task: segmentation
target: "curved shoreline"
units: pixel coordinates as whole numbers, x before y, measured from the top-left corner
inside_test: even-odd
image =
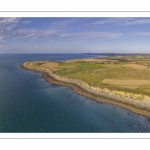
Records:
[[[57,80],[51,76],[50,75],[49,73],[42,71],[26,68],[25,66],[21,65],[20,64],[20,68],[23,68],[21,69],[32,71],[36,73],[41,73],[43,78],[48,82],[52,83],[53,84],[61,85],[70,87],[73,91],[80,95],[84,96],[95,101],[99,103],[104,103],[109,104],[116,105],[118,106],[126,109],[137,114],[142,115],[148,117],[150,117],[150,110],[144,108],[138,107],[138,106],[123,102],[113,98],[113,99],[106,97],[108,98],[101,96],[88,92],[82,88],[76,85],[71,83],[67,83],[60,81]]]

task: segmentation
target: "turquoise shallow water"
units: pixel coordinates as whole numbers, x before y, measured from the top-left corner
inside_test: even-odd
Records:
[[[139,132],[150,132],[150,119],[133,113],[125,109],[115,106],[107,104],[95,102],[89,99],[79,95],[72,91],[69,87],[61,86],[54,85],[47,82],[42,78],[41,79],[41,74],[19,69],[19,65],[26,61],[45,60],[54,60],[61,61],[73,58],[89,57],[88,55],[74,54],[11,54],[3,55],[1,53],[0,58],[0,132],[19,133],[17,132],[25,133],[40,132],[44,133],[71,132],[75,132],[79,133],[86,132],[98,132],[96,133],[105,132],[122,132],[132,133]]]

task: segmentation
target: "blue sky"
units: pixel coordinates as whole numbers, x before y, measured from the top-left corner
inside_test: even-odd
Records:
[[[83,52],[103,53],[107,53],[111,52],[116,53],[150,53],[150,18],[116,18],[110,17],[112,18],[0,18],[0,53],[79,53]]]

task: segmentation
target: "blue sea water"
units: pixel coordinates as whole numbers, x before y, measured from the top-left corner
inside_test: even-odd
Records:
[[[70,59],[75,58],[82,58],[91,57],[90,55],[78,54],[1,54],[0,57],[0,132],[3,133],[7,132],[10,133],[19,133],[17,132],[26,133],[66,133],[70,132],[73,133],[80,133],[84,132],[93,133],[91,132],[99,133],[112,132],[116,133],[120,132],[121,133],[125,132],[128,133],[143,132],[147,133],[150,132],[150,118],[145,117],[131,112],[127,110],[110,104],[98,103],[87,98],[79,95],[72,91],[69,87],[63,86],[59,86],[46,82],[41,76],[41,74],[23,70],[18,66],[26,61],[46,60],[61,61]]]

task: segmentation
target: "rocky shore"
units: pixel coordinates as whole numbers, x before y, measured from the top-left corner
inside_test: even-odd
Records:
[[[69,86],[71,88],[77,93],[98,102],[102,102],[111,104],[119,106],[127,109],[135,113],[149,117],[150,117],[150,100],[148,96],[139,95],[139,94],[126,93],[122,91],[114,91],[116,90],[111,91],[108,89],[101,89],[97,87],[93,87],[82,81],[74,79],[70,79],[66,77],[61,77],[55,74],[54,75],[50,69],[38,66],[33,66],[29,65],[29,61],[28,63],[24,63],[23,65],[20,65],[21,68],[26,70],[30,70],[32,71],[41,73],[43,78],[47,79],[45,80],[47,81],[54,84],[61,85]]]

